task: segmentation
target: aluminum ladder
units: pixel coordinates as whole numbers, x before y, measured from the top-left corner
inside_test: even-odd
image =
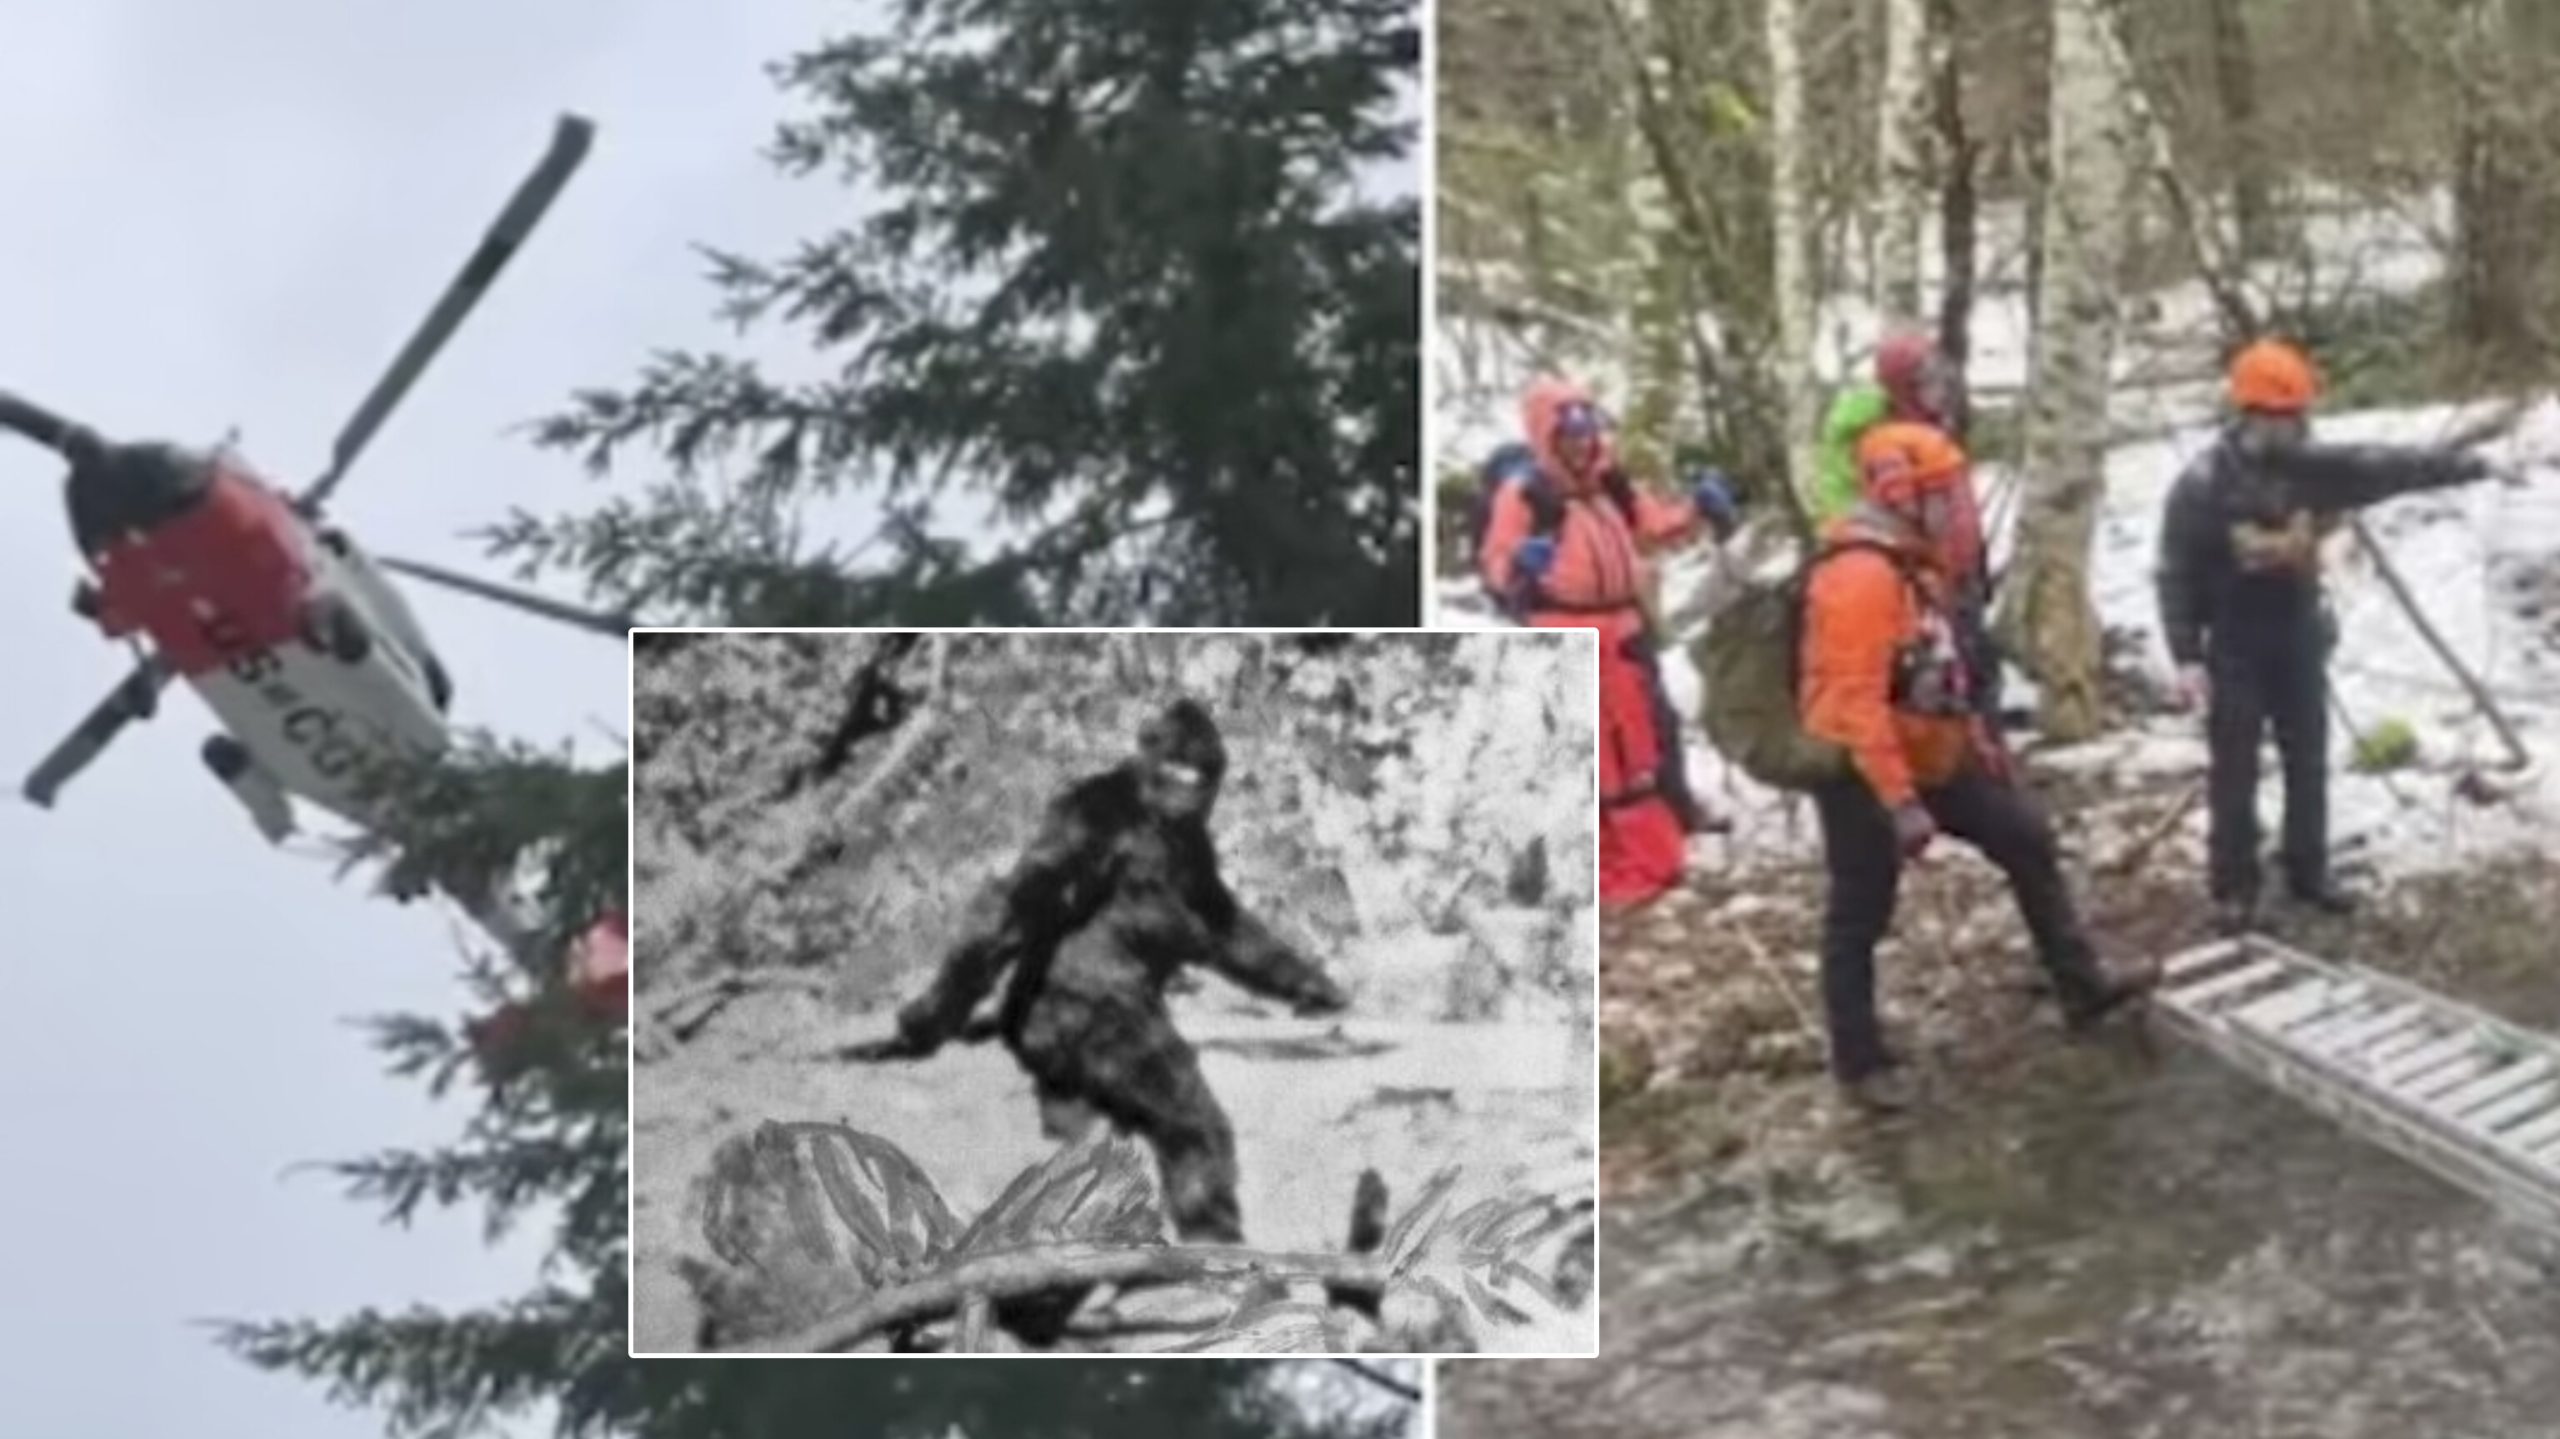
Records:
[[[2560,1041],[2510,1024],[2378,971],[2312,956],[2252,934],[2205,944],[2168,958],[2153,1004],[2163,1017],[2211,1051],[2325,1114],[2358,1136],[2383,1146],[2532,1225],[2560,1235]]]

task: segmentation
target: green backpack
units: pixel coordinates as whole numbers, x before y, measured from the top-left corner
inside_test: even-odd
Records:
[[[1889,546],[1870,540],[1829,542],[1783,577],[1749,580],[1718,611],[1689,652],[1702,681],[1701,727],[1713,749],[1756,782],[1782,790],[1810,790],[1852,772],[1847,748],[1805,732],[1800,721],[1798,690],[1805,590],[1814,569],[1828,558],[1860,548],[1885,555],[1907,574],[1905,558]]]

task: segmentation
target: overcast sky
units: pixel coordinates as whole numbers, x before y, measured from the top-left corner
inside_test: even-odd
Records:
[[[0,57],[0,382],[116,435],[210,442],[236,424],[252,462],[295,485],[319,470],[330,438],[570,108],[599,122],[595,151],[545,225],[338,494],[336,516],[374,548],[468,568],[482,563],[464,532],[519,502],[552,511],[579,500],[575,468],[505,432],[583,386],[625,379],[651,346],[723,343],[692,241],[769,254],[841,217],[841,191],[778,177],[757,154],[783,107],[760,66],[869,13],[868,5],[797,0],[564,0],[355,6],[335,0],[81,0],[12,6]],[[468,1303],[523,1287],[533,1246],[491,1254],[468,1216],[391,1232],[317,1176],[284,1178],[288,1165],[447,1138],[462,1115],[385,1076],[347,1017],[381,1010],[460,1010],[447,918],[374,900],[315,861],[268,850],[196,757],[210,716],[182,691],[73,784],[50,815],[16,799],[17,778],[125,671],[126,659],[67,612],[76,567],[51,456],[0,441],[0,591],[14,681],[0,713],[0,847],[14,928],[0,962],[0,1105],[18,1147],[0,1204],[0,1433],[57,1436],[248,1433],[278,1439],[379,1433],[372,1414],[330,1408],[315,1385],[255,1373],[211,1347],[190,1320]],[[415,600],[458,682],[461,722],[603,748],[593,722],[621,725],[626,707],[620,647],[429,590]]]
[[[833,218],[842,192],[780,178],[756,154],[783,105],[759,67],[864,9],[802,0],[565,0],[356,6],[333,0],[85,0],[13,6],[0,52],[0,382],[115,433],[210,442],[236,423],[251,461],[297,484],[322,465],[329,439],[570,108],[599,122],[596,149],[547,222],[338,495],[337,516],[376,549],[469,567],[482,563],[463,532],[519,501],[550,511],[579,500],[575,468],[504,432],[582,385],[623,379],[652,345],[719,342],[693,240],[769,252]],[[127,660],[67,612],[76,567],[50,456],[0,440],[0,588],[13,680],[0,720],[0,848],[14,927],[0,959],[0,1107],[17,1148],[0,1201],[0,1434],[350,1436],[381,1432],[372,1414],[331,1408],[312,1384],[258,1374],[211,1347],[189,1320],[472,1301],[523,1287],[532,1247],[491,1255],[468,1217],[392,1232],[318,1176],[284,1178],[287,1165],[447,1137],[463,1111],[430,1109],[416,1085],[386,1078],[347,1017],[379,1010],[463,1008],[445,918],[373,899],[317,862],[267,850],[196,756],[210,716],[182,691],[71,786],[50,815],[16,798],[18,776],[125,671]],[[620,646],[429,591],[415,600],[458,680],[460,719],[546,740],[624,723]]]

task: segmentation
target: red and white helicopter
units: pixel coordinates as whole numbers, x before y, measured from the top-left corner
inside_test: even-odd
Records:
[[[365,776],[387,759],[429,757],[446,747],[453,681],[386,569],[463,590],[561,622],[619,638],[634,622],[410,561],[373,557],[323,516],[323,506],[369,441],[531,233],[583,160],[594,136],[591,121],[570,114],[560,118],[547,152],[503,209],[461,271],[338,436],[327,469],[297,497],[271,486],[222,446],[206,452],[160,443],[119,443],[7,392],[0,392],[0,426],[56,451],[70,464],[65,493],[74,540],[94,575],[75,590],[73,609],[137,651],[139,665],[25,780],[24,795],[44,808],[134,720],[151,717],[168,682],[184,677],[223,725],[203,746],[203,760],[273,843],[294,833],[294,798],[362,824],[376,792]]]

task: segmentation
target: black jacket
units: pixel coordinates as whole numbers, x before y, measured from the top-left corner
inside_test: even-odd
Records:
[[[2180,665],[2202,663],[2208,653],[2259,643],[2317,643],[2321,590],[2316,545],[2341,515],[2406,493],[2455,486],[2487,477],[2489,466],[2477,457],[2457,450],[2309,444],[2258,459],[2244,456],[2228,431],[2182,473],[2170,491],[2161,539],[2157,583],[2162,626],[2170,655]]]

